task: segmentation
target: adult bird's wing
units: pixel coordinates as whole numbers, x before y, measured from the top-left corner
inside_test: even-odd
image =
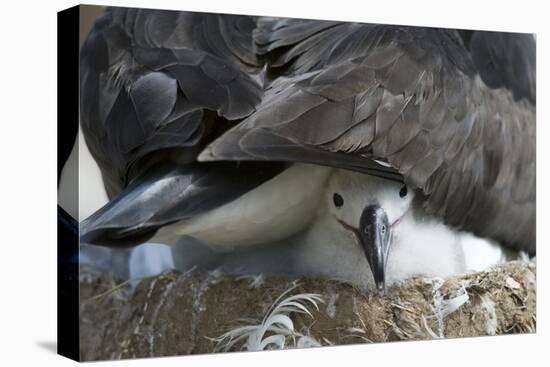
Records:
[[[256,112],[210,145],[199,155],[199,160],[269,160],[304,161],[336,166],[394,178],[395,170],[410,185],[425,194],[424,205],[427,211],[442,218],[448,225],[473,232],[479,236],[493,238],[508,246],[533,254],[535,249],[535,44],[532,35],[522,34],[460,31],[440,29],[283,19],[263,21],[255,36],[259,51],[270,62],[271,85]],[[375,160],[384,164],[377,169],[372,165]]]
[[[111,245],[134,244],[151,236],[159,226],[189,217],[230,201],[281,171],[282,164],[262,165],[261,171],[254,165],[233,163],[196,165],[196,155],[213,139],[253,112],[262,98],[263,88],[255,76],[261,69],[252,50],[252,31],[257,25],[252,17],[124,8],[113,8],[107,10],[96,22],[81,51],[81,127],[87,144],[101,171],[110,203],[81,223],[81,239],[86,242]]]

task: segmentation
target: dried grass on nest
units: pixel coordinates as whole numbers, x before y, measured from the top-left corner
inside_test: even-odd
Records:
[[[467,274],[443,279],[413,278],[389,289],[385,297],[363,292],[351,286],[337,282],[309,279],[294,280],[265,277],[237,277],[214,273],[207,274],[196,272],[183,274],[171,273],[140,280],[135,287],[115,281],[108,275],[83,276],[81,282],[81,335],[82,355],[85,360],[111,359],[215,352],[220,349],[220,337],[232,329],[238,320],[247,319],[250,326],[269,325],[260,338],[257,347],[296,347],[442,338],[532,332],[536,331],[536,287],[535,264],[523,261],[515,261],[494,267],[491,271]],[[277,312],[285,317],[274,318],[280,323],[266,323],[275,308],[283,304],[289,296],[294,308],[279,308]],[[246,350],[250,333],[224,350]],[[268,336],[273,343],[261,344]],[[302,343],[298,343],[300,337],[306,337]]]

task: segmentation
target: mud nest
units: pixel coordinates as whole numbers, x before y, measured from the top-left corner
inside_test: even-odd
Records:
[[[536,277],[535,265],[527,262],[513,261],[493,268],[487,272],[479,272],[442,279],[413,278],[393,287],[382,297],[374,293],[366,293],[349,285],[332,281],[309,279],[288,279],[257,276],[231,276],[218,273],[189,272],[184,274],[172,272],[149,278],[127,282],[121,282],[108,273],[95,273],[89,269],[81,269],[80,286],[80,327],[81,359],[85,361],[207,353],[222,351],[251,350],[446,338],[532,332],[536,330]]]

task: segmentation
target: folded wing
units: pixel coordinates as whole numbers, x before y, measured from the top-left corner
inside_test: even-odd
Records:
[[[442,218],[447,224],[531,253],[535,252],[535,46],[532,35],[457,31],[453,30],[299,20],[271,20],[259,21],[260,27],[255,34],[258,50],[268,61],[271,84],[256,112],[208,146],[200,156],[200,160],[269,160],[302,161],[347,168],[394,179],[400,178],[425,195],[424,205],[427,211]]]
[[[82,49],[80,61],[81,127],[89,149],[100,168],[108,195],[111,201],[81,224],[81,239],[92,243],[114,245],[132,245],[150,238],[158,228],[169,223],[188,218],[232,200],[279,173],[283,168],[281,164],[265,164],[260,168],[253,164],[232,164],[196,165],[196,155],[212,140],[255,111],[263,95],[263,88],[257,75],[262,69],[252,48],[252,31],[257,25],[252,17],[124,8],[111,8],[97,20]]]

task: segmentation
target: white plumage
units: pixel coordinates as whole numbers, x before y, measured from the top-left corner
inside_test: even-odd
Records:
[[[378,204],[386,211],[392,234],[386,268],[386,284],[390,285],[412,276],[444,277],[470,270],[480,270],[505,259],[499,245],[469,234],[455,231],[425,213],[414,200],[414,191],[410,190],[401,198],[402,184],[355,172],[307,164],[296,164],[285,172],[234,201],[190,221],[184,221],[162,228],[154,240],[175,244],[182,238],[172,251],[175,266],[183,271],[195,266],[209,269],[220,268],[225,271],[248,274],[261,272],[293,276],[317,276],[349,282],[366,289],[374,289],[373,277],[363,249],[352,232],[340,223],[344,222],[353,227],[358,227],[362,209],[369,205]],[[335,192],[343,198],[343,205],[338,207],[332,202]],[[141,259],[147,261],[156,257],[146,256]],[[146,266],[148,276],[152,266]]]
[[[199,239],[219,251],[228,251],[236,248],[263,244],[281,240],[307,227],[316,214],[319,198],[322,194],[325,183],[331,172],[330,168],[316,165],[296,164],[291,167],[271,180],[246,193],[238,199],[209,212],[189,220],[162,227],[152,240],[153,242],[174,243],[182,236],[191,236]]]

